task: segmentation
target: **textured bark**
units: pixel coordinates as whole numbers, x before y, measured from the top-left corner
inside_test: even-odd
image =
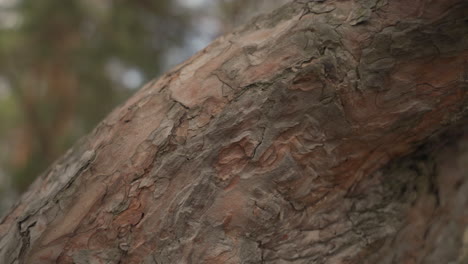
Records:
[[[78,144],[36,181],[0,225],[0,263],[376,263],[468,263],[468,136],[466,123],[468,80],[468,2],[461,0],[416,1],[386,0],[329,1],[296,1],[267,16],[258,18],[236,32],[221,38],[169,73],[146,86],[109,116],[87,137]]]

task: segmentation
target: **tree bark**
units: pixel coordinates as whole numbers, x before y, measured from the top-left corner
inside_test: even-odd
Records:
[[[218,39],[202,51],[164,76],[148,84],[109,116],[90,134],[38,178],[0,225],[0,263],[354,263],[468,263],[468,135],[467,131],[468,85],[468,2],[461,0],[414,1],[392,0],[322,1],[296,1],[255,20],[233,33]]]

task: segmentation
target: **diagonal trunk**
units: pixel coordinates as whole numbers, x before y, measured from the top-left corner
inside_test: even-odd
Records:
[[[80,142],[36,181],[0,225],[0,263],[348,263],[466,263],[468,259],[468,144],[467,122],[468,90],[468,2],[461,0],[414,1],[386,0],[329,1],[295,1],[268,15],[258,18],[236,32],[220,38],[189,60],[145,87],[107,117],[90,135]]]

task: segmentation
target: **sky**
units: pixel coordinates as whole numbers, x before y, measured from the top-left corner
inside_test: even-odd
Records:
[[[182,6],[188,8],[198,8],[202,7],[210,2],[209,0],[177,0],[177,3]]]

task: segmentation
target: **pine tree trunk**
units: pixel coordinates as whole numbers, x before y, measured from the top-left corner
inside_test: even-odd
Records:
[[[387,0],[323,1],[295,1],[271,14],[256,19],[237,31],[221,38],[172,71],[146,86],[110,115],[91,133],[39,178],[0,224],[0,263],[7,263],[325,263],[468,263],[468,98],[468,2],[461,0],[411,1]]]

